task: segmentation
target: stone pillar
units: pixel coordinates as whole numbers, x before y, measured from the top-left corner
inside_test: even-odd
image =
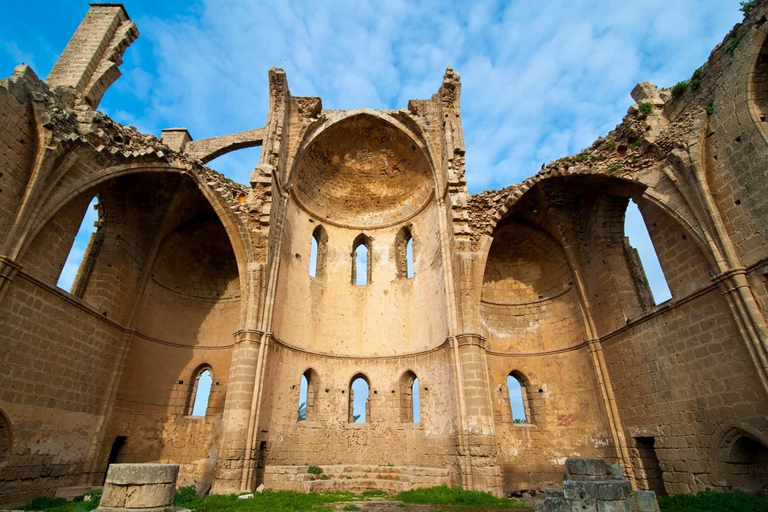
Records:
[[[216,479],[212,487],[212,492],[222,494],[240,492],[247,450],[249,426],[257,376],[258,362],[260,358],[262,333],[254,330],[244,330],[236,333],[236,341],[233,352],[222,427],[222,431],[216,468]]]
[[[169,464],[113,464],[109,466],[101,500],[98,512],[119,512],[140,510],[144,512],[162,512],[166,510],[173,510],[173,502],[179,469],[179,465]]]
[[[163,142],[171,149],[178,152],[183,152],[187,143],[193,140],[191,136],[186,128],[169,128],[167,129],[162,129],[161,134],[162,132],[161,138]]]
[[[462,427],[466,435],[466,446],[460,448],[460,457],[469,459],[469,465],[461,465],[471,472],[465,480],[471,489],[490,492],[496,495],[501,495],[501,478],[497,458],[497,444],[495,433],[485,350],[485,338],[478,334],[465,333],[456,336],[458,348],[460,368],[459,377],[462,381],[465,404],[465,414]]]

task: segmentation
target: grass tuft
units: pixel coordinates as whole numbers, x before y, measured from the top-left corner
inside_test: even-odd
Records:
[[[372,490],[368,491],[365,491],[361,493],[362,496],[366,498],[379,497],[389,497],[389,494],[387,492],[379,490]]]
[[[402,492],[396,495],[395,499],[406,503],[419,504],[446,505],[479,506],[498,509],[503,509],[526,508],[527,505],[518,500],[507,498],[498,498],[489,493],[485,492],[466,490],[444,486],[421,489],[416,489]]]
[[[265,490],[264,492],[255,494],[253,498],[247,499],[238,499],[237,495],[211,495],[205,498],[196,509],[199,512],[300,512],[312,510],[317,511],[317,507],[334,503],[353,500],[357,498],[354,494],[346,492],[318,493],[302,493],[290,491],[279,491]]]
[[[654,107],[652,103],[648,102],[644,102],[639,104],[639,108],[640,112],[646,115],[649,115],[653,113],[654,109]]]
[[[310,465],[307,470],[307,473],[315,475],[319,475],[323,473],[324,471],[321,467],[314,465]]]
[[[202,503],[203,499],[197,496],[195,486],[188,486],[177,490],[173,502],[174,506],[191,509],[195,509]]]

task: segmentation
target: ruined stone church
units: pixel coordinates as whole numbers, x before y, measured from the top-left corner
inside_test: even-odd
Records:
[[[45,81],[23,64],[0,87],[0,504],[15,504],[74,485],[100,485],[111,462],[163,462],[181,464],[180,484],[210,484],[218,494],[265,487],[301,490],[398,490],[443,484],[498,493],[560,485],[566,457],[603,457],[619,464],[635,487],[670,494],[736,488],[766,493],[768,466],[768,2],[759,0],[687,83],[669,91],[642,82],[631,92],[636,102],[618,127],[581,153],[552,162],[531,178],[498,191],[467,193],[458,73],[448,68],[435,95],[395,110],[325,110],[320,98],[291,96],[285,72],[269,71],[269,111],[262,127],[200,140],[181,127],[164,130],[159,138],[116,123],[97,109],[104,92],[119,77],[122,54],[139,33],[120,4],[93,4]],[[625,212],[631,200],[639,207],[673,298],[655,305],[639,256],[624,235]],[[99,219],[70,290],[56,287],[87,208],[96,197]],[[262,149],[248,184],[234,183],[205,165],[222,154],[255,145]],[[203,379],[211,385],[207,404],[195,409]],[[306,465],[323,466],[326,480],[309,476]],[[367,395],[363,413],[355,411],[363,389]]]

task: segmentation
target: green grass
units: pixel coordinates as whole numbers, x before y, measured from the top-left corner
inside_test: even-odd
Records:
[[[311,474],[318,475],[322,474],[324,471],[321,467],[314,465],[310,465],[307,470],[307,473]]]
[[[379,490],[371,490],[369,491],[365,491],[360,494],[365,498],[382,497],[389,497],[389,493]]]
[[[203,502],[203,498],[196,496],[196,490],[195,486],[188,486],[177,490],[173,502],[174,506],[191,509],[195,509]]]
[[[350,505],[346,505],[343,509],[345,511],[357,511],[361,510],[358,506],[351,504]]]
[[[708,490],[695,495],[683,494],[673,496],[659,497],[658,500],[661,512],[768,512],[768,497],[760,497],[747,494],[741,491],[719,493]]]
[[[62,498],[41,497],[35,498],[32,502],[20,508],[21,510],[55,512],[89,512],[95,509],[99,506],[101,495],[101,490],[97,490],[87,494],[92,497],[90,501],[84,501],[84,496],[76,497],[71,503]]]
[[[492,494],[485,492],[466,490],[444,486],[406,491],[400,493],[395,496],[395,499],[406,503],[419,504],[446,505],[457,505],[473,507],[482,507],[500,509],[524,508],[528,506],[517,500],[506,498],[496,498]]]
[[[276,491],[266,490],[262,493],[254,494],[254,498],[240,499],[235,495],[211,495],[202,500],[196,508],[197,512],[297,512],[313,510],[319,510],[313,507],[357,499],[355,495],[347,492],[325,493],[302,493],[290,491]]]

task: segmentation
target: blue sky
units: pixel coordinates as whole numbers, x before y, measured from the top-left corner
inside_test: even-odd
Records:
[[[268,96],[267,71],[272,66],[285,68],[293,95],[321,95],[325,108],[405,108],[409,98],[426,99],[437,91],[447,65],[462,74],[462,110],[467,150],[467,176],[470,192],[506,186],[534,174],[544,162],[577,152],[618,124],[632,102],[629,93],[637,82],[647,80],[666,87],[686,78],[705,61],[711,50],[741,18],[738,0],[585,0],[449,2],[444,0],[371,2],[363,0],[271,2],[222,0],[170,1],[126,0],[126,7],[142,36],[126,51],[121,77],[105,95],[100,108],[116,120],[157,136],[162,128],[184,126],[196,139],[262,126],[265,122]],[[87,1],[0,2],[0,76],[10,76],[15,65],[24,61],[45,78],[88,8]],[[257,148],[219,158],[210,165],[235,180],[245,184],[258,158]]]

